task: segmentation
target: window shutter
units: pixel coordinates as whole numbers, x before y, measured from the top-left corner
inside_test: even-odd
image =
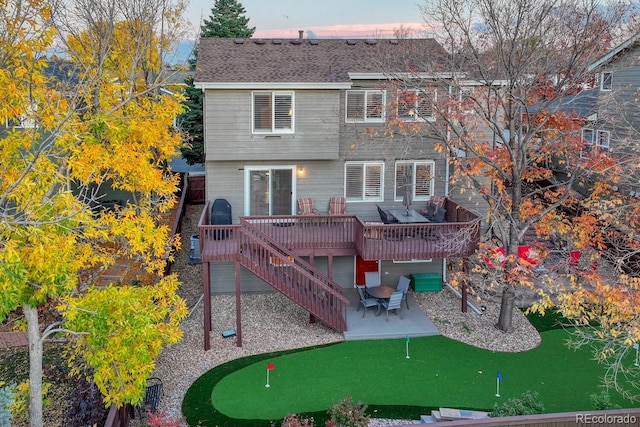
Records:
[[[415,199],[419,199],[422,197],[428,197],[432,195],[432,187],[433,177],[432,168],[430,164],[423,163],[419,163],[415,165],[416,172],[415,177],[415,189],[414,191],[415,195]]]
[[[292,99],[291,95],[275,95],[275,118],[274,116],[275,125],[274,127],[276,130],[281,129],[292,129],[292,118],[293,114],[292,103]]]
[[[346,178],[345,189],[345,196],[347,199],[358,200],[362,200],[363,196],[362,191],[363,191],[364,175],[363,165],[359,164],[352,165],[346,165],[346,170],[345,174]]]
[[[430,118],[434,117],[434,106],[436,99],[436,93],[435,88],[424,88],[419,94],[417,98],[417,108],[419,117],[424,118]]]
[[[369,92],[367,102],[367,118],[375,118],[379,119],[383,117],[383,94],[380,92]]]
[[[378,200],[381,198],[382,180],[382,169],[381,165],[375,164],[365,165],[366,169],[365,178],[366,182],[365,189],[365,200]]]
[[[254,93],[254,131],[259,132],[272,132],[271,111],[272,104],[271,101],[271,93]]]
[[[346,117],[348,121],[364,121],[364,116],[365,94],[363,91],[347,91],[346,98]]]
[[[415,118],[415,113],[414,108],[416,95],[414,91],[404,90],[399,91],[398,104],[398,116],[403,119],[408,120]]]
[[[406,179],[405,174],[405,170],[407,167],[411,168],[411,165],[406,163],[396,163],[395,190],[395,200],[401,200],[405,192],[405,185],[406,185],[405,181]]]

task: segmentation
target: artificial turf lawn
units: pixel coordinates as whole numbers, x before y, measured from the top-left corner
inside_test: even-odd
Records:
[[[410,340],[410,359],[406,358],[405,339],[392,340],[349,341],[310,349],[255,356],[234,361],[213,369],[195,382],[184,397],[183,412],[191,426],[202,420],[202,425],[227,425],[232,426],[269,425],[269,420],[280,420],[289,413],[312,413],[318,417],[333,403],[348,395],[369,405],[370,413],[377,409],[375,416],[419,418],[420,414],[429,413],[431,408],[444,407],[490,410],[496,402],[519,396],[527,390],[538,392],[547,412],[591,410],[590,395],[599,393],[604,367],[593,361],[589,349],[574,351],[566,347],[567,332],[560,329],[542,333],[542,345],[529,351],[517,353],[502,353],[479,349],[441,336],[415,338]],[[613,394],[612,401],[624,407],[630,407],[634,404]],[[265,387],[267,362],[276,366],[270,373],[270,388]],[[497,371],[501,371],[500,397],[495,397]]]

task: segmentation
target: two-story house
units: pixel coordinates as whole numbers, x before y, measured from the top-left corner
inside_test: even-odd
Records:
[[[340,331],[345,329],[342,290],[364,282],[364,271],[378,271],[382,282],[396,283],[399,276],[417,273],[444,273],[446,257],[465,257],[474,251],[480,234],[477,216],[448,198],[442,202],[446,212],[443,222],[384,224],[380,212],[403,207],[403,201],[416,210],[424,209],[434,196],[448,196],[449,169],[447,159],[435,150],[431,135],[412,135],[411,144],[400,144],[401,135],[394,135],[393,122],[435,121],[432,108],[437,96],[446,92],[439,70],[421,70],[403,61],[389,62],[395,50],[402,59],[407,49],[416,47],[437,57],[448,54],[434,39],[381,40],[305,39],[295,39],[201,39],[194,85],[204,92],[204,114],[207,204],[200,225],[200,255],[203,263],[204,293],[279,290],[306,308],[314,316]],[[393,82],[394,73],[412,74],[422,82],[419,90],[400,87]],[[216,223],[216,199],[231,212],[231,224]],[[332,196],[347,206],[345,212],[328,212]],[[302,212],[308,205],[298,199],[312,199],[314,211]]]
[[[640,107],[638,103],[640,84],[640,32],[612,49],[592,63],[589,69],[595,73],[595,86],[593,90],[597,92],[597,100],[594,115],[590,119],[582,133],[588,150],[595,149],[610,153],[617,158],[637,158],[640,151],[640,147],[637,142],[640,135]],[[640,196],[640,184],[638,172],[635,167],[628,169],[630,180],[622,184],[624,192],[636,196]]]

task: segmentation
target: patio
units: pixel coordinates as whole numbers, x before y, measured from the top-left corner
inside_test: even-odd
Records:
[[[414,299],[411,292],[407,295],[409,306],[408,311],[403,301],[403,318],[393,313],[389,313],[389,321],[386,320],[386,315],[383,308],[379,316],[375,316],[375,309],[369,309],[363,319],[362,306],[358,312],[359,300],[356,289],[345,289],[344,295],[351,301],[347,308],[347,329],[344,333],[345,340],[387,339],[439,335],[441,334],[433,323],[420,308]]]

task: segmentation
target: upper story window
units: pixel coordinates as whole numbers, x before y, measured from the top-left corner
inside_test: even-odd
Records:
[[[601,72],[600,75],[600,89],[604,91],[608,91],[612,90],[613,73],[611,72]]]
[[[436,92],[435,88],[424,88],[426,89],[410,90],[400,90],[398,96],[398,117],[402,120],[408,121],[417,120],[434,120],[434,114],[436,98]]]
[[[433,161],[399,161],[396,163],[395,176],[395,201],[402,201],[408,189],[411,195],[412,200],[418,201],[421,200],[428,200],[433,195],[434,179],[434,169],[435,165]]]
[[[347,162],[345,165],[345,196],[348,201],[383,201],[384,166],[384,162]]]
[[[385,92],[380,90],[348,90],[346,93],[346,122],[384,122],[385,118],[384,106],[385,100]]]
[[[584,128],[582,131],[582,137],[584,145],[581,151],[581,157],[585,156],[592,151],[593,151],[594,147],[599,151],[608,152],[610,143],[610,132],[605,130],[595,130],[591,128]]]
[[[266,91],[257,91],[252,93],[253,125],[252,133],[294,133],[294,92]]]
[[[610,133],[609,131],[601,130],[597,130],[596,146],[599,150],[607,152],[609,151],[610,137]]]

